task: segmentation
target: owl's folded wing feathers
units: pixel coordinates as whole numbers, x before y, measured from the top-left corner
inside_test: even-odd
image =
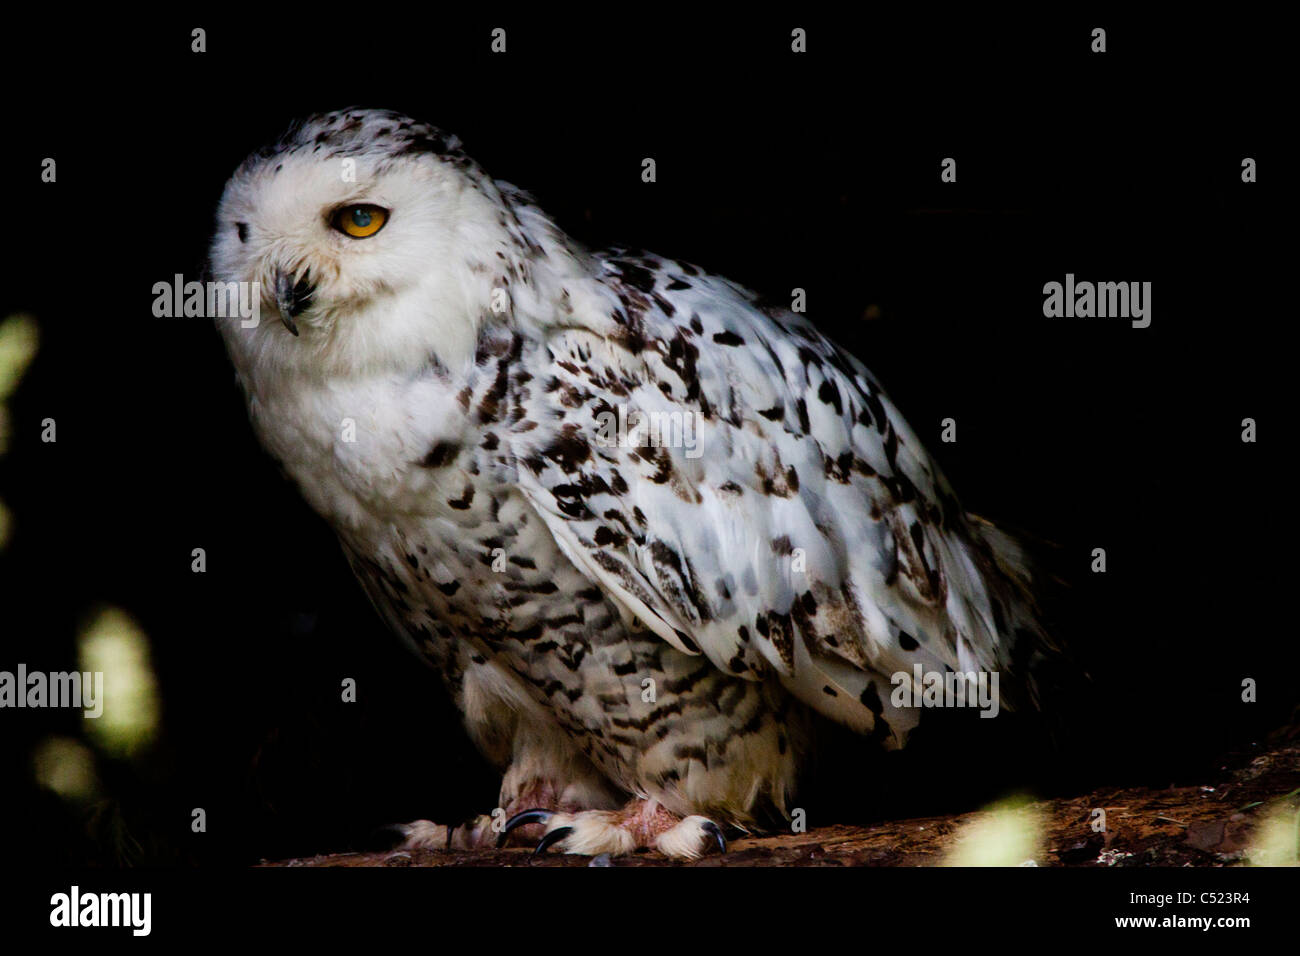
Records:
[[[1038,629],[1025,585],[1004,572],[987,535],[962,510],[933,460],[864,367],[791,312],[762,307],[743,289],[682,264],[644,257],[606,260],[607,308],[573,308],[551,331],[548,379],[530,383],[543,404],[542,427],[516,437],[521,487],[567,556],[605,590],[622,611],[686,653],[702,653],[725,672],[753,680],[771,672],[807,704],[889,746],[901,744],[916,715],[890,706],[891,676],[922,671],[992,671],[1007,667],[1017,631]]]

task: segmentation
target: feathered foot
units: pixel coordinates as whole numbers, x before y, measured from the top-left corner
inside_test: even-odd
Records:
[[[502,808],[488,814],[481,814],[459,825],[445,825],[423,820],[383,827],[381,832],[395,842],[395,849],[469,850],[504,846],[507,836],[527,842],[536,841],[545,835],[543,819],[524,819],[523,807],[536,808],[530,812],[550,814],[560,810],[575,813],[590,805],[591,794],[580,788],[559,787],[546,780],[528,780]]]
[[[715,846],[725,854],[726,842],[721,829],[715,822],[701,815],[678,817],[652,800],[634,799],[619,811],[590,810],[570,813],[531,809],[515,815],[506,824],[497,845],[503,845],[514,827],[543,823],[546,831],[534,850],[535,857],[553,846],[565,853],[595,856],[606,854],[613,856],[625,855],[641,848],[654,849],[673,859],[695,860]]]

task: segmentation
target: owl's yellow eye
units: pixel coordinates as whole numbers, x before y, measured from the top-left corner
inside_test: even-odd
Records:
[[[353,238],[367,238],[377,233],[386,223],[388,212],[384,209],[375,205],[362,204],[343,207],[334,214],[333,227],[339,231]]]

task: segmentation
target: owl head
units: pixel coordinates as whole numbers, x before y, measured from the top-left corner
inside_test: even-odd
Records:
[[[218,321],[236,365],[243,373],[258,367],[277,373],[358,374],[418,367],[434,356],[447,365],[469,356],[484,321],[509,321],[514,309],[502,309],[493,288],[513,288],[506,301],[513,307],[534,272],[524,262],[546,256],[559,234],[517,189],[495,182],[463,152],[458,138],[392,111],[352,109],[317,115],[293,124],[276,142],[253,153],[230,178],[220,202],[210,253],[211,278],[220,283],[258,283],[262,320],[251,328],[236,318]]]

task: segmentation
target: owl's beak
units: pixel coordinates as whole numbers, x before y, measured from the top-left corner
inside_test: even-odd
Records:
[[[310,280],[309,274],[305,273],[296,283],[290,274],[277,270],[275,282],[275,298],[281,319],[287,329],[295,336],[300,335],[294,320],[309,304],[315,290],[314,284]]]

